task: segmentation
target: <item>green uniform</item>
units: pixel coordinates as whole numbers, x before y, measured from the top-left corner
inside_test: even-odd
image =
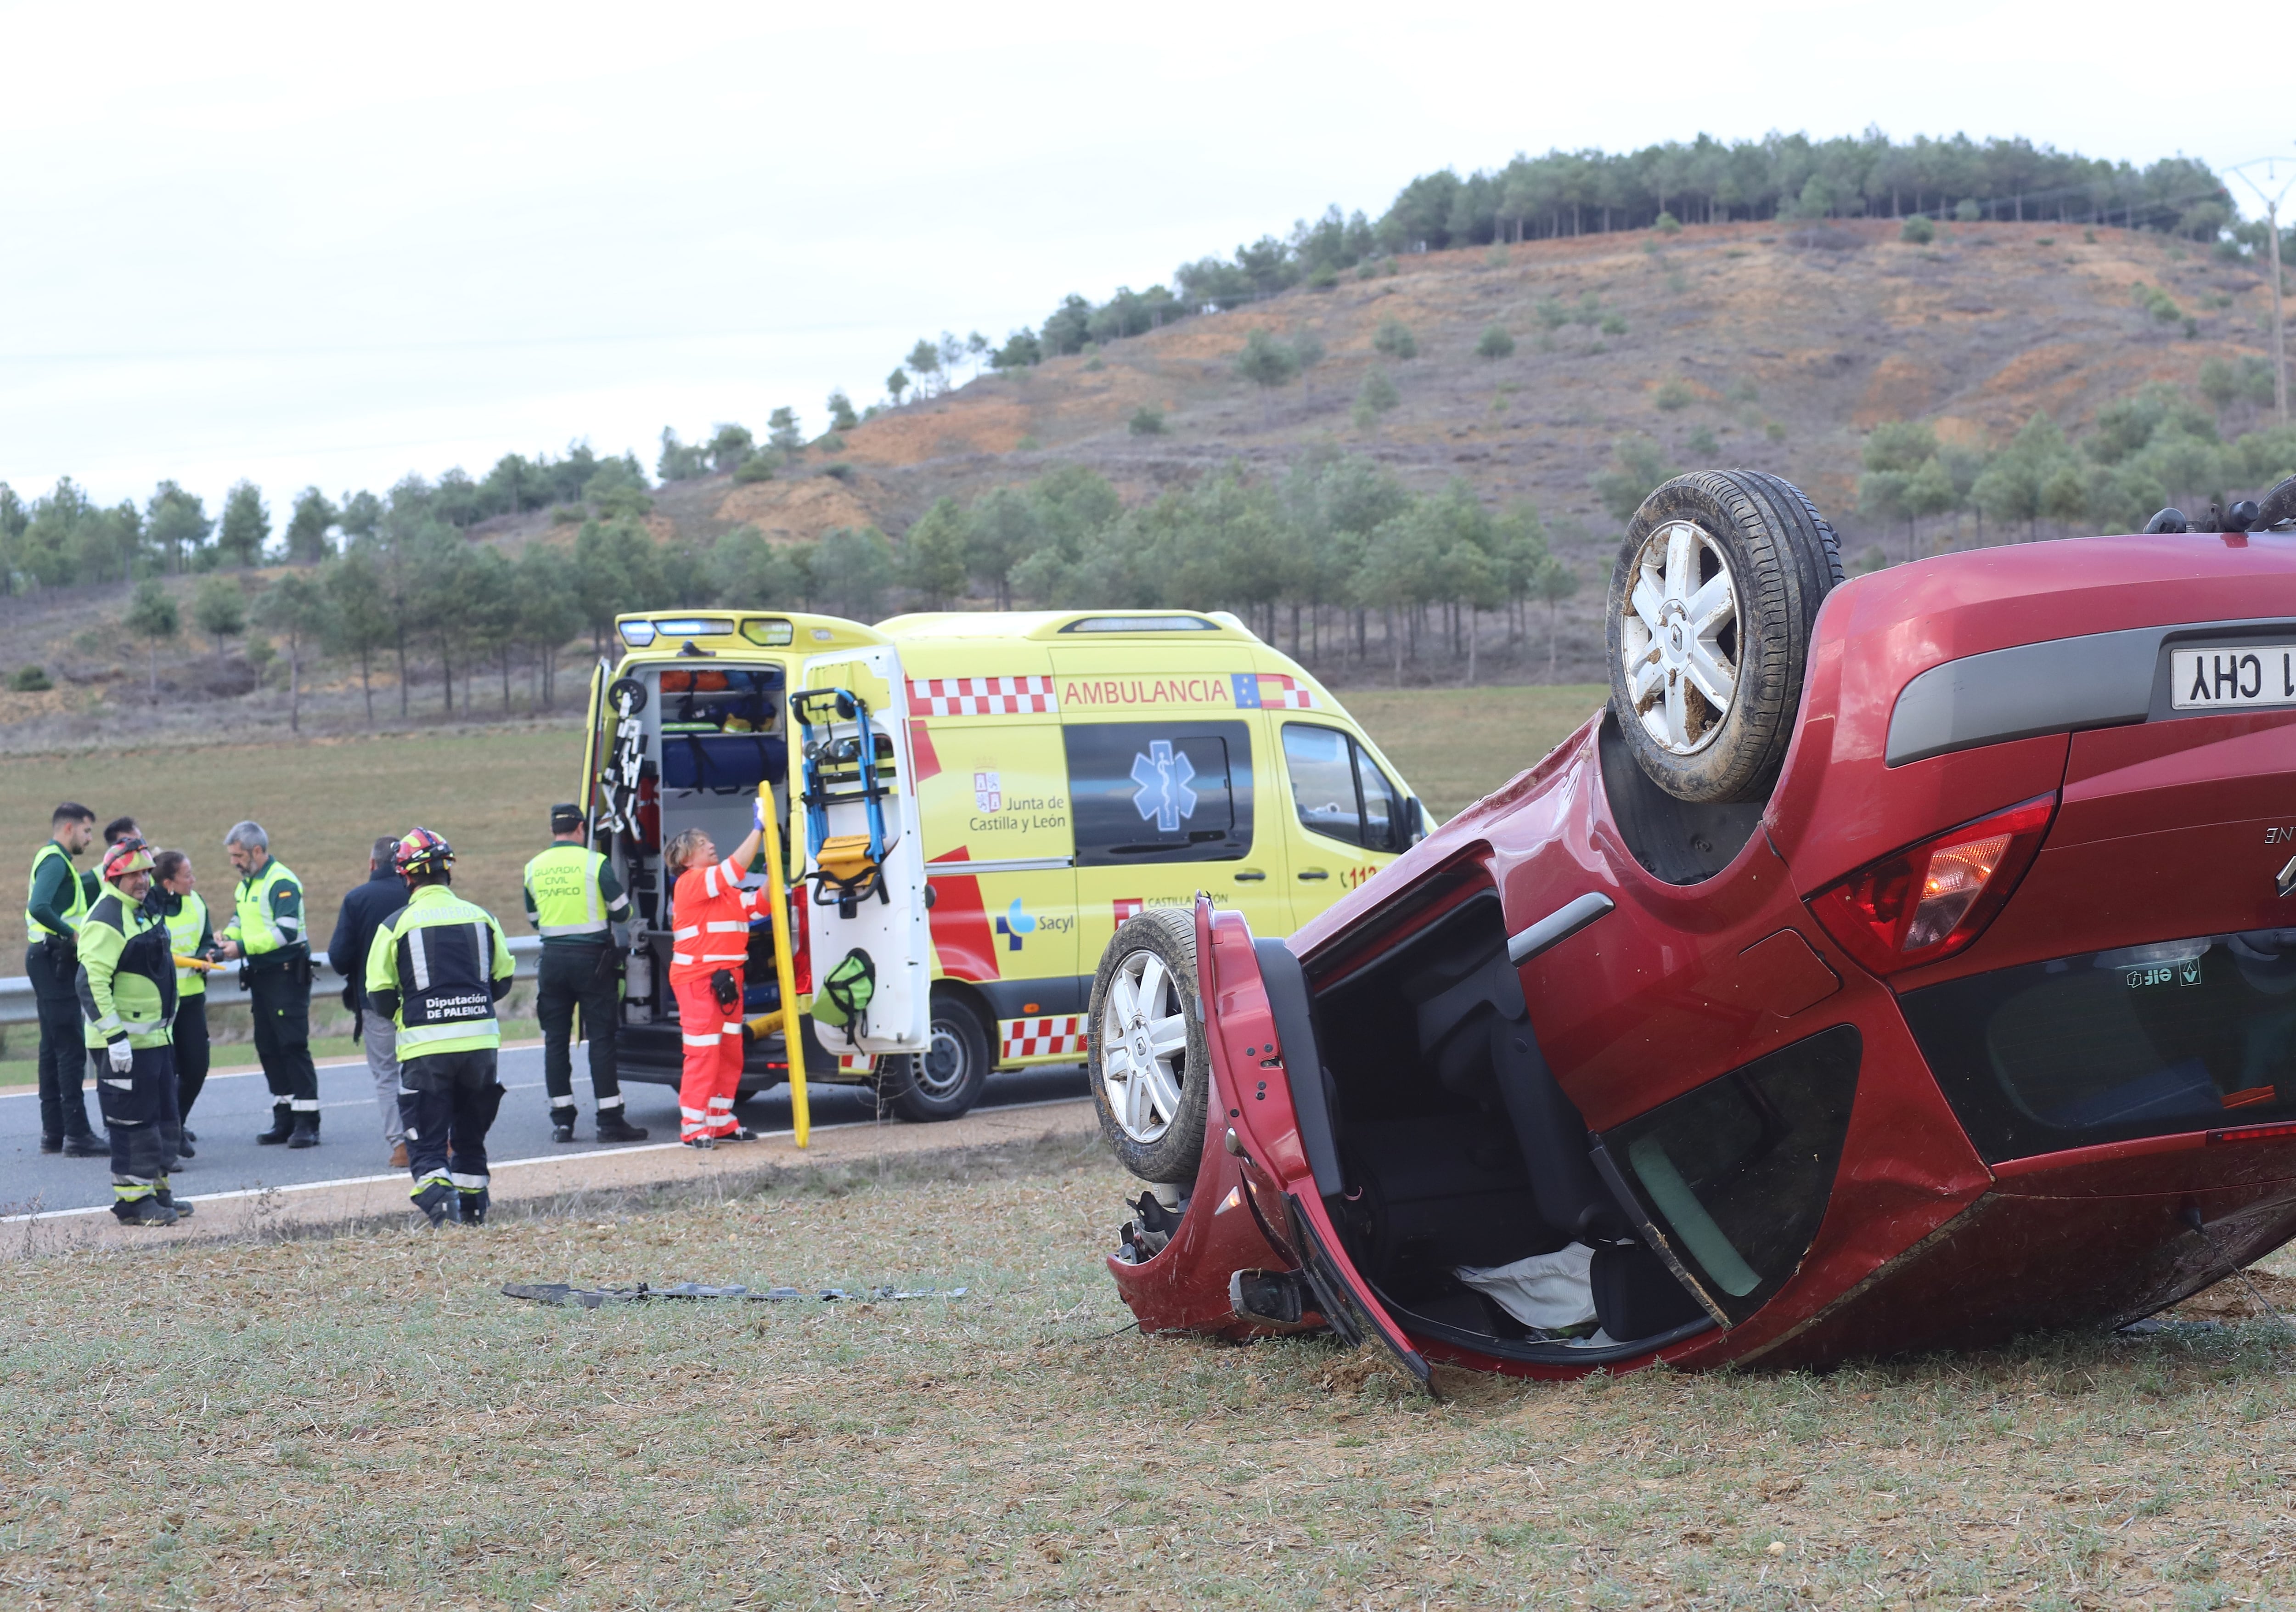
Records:
[[[268,856],[259,870],[237,883],[234,915],[222,938],[237,942],[245,958],[256,1050],[273,1099],[273,1127],[259,1139],[268,1143],[291,1141],[296,1147],[316,1145],[320,1117],[316,1075],[308,1046],[309,953],[306,941],[303,891],[294,875],[275,859]]]
[[[159,914],[168,933],[172,954],[178,957],[204,958],[214,942],[209,916],[202,898],[193,892],[175,899],[179,903],[174,911]],[[189,997],[206,993],[205,971],[181,966],[177,970],[178,996]]]
[[[80,924],[76,983],[89,1062],[96,1077],[100,1106],[110,1137],[116,1213],[126,1217],[149,1197],[170,1204],[168,1174],[181,1146],[179,1106],[169,1029],[178,1004],[167,925],[114,889],[106,889]],[[113,1066],[109,1049],[123,1040],[130,1049],[126,1070]]]
[[[415,890],[406,904],[379,926],[368,956],[365,985],[367,999],[394,1024],[398,1059],[499,1048],[502,1036],[494,1005],[509,989],[515,967],[506,940],[492,915],[455,895],[447,885],[431,884]]]
[[[53,937],[73,938],[90,905],[88,893],[70,855],[61,844],[53,840],[42,847],[32,861],[28,893],[27,919],[28,944],[37,944]]]
[[[554,843],[528,863],[523,882],[528,918],[543,941],[537,971],[537,1014],[544,1041],[545,1083],[554,1128],[570,1135],[578,1114],[572,1089],[572,1046],[578,1007],[597,1114],[608,1131],[620,1124],[624,1100],[619,1088],[617,1034],[620,1008],[622,950],[627,942],[629,902],[607,858],[576,843]]]

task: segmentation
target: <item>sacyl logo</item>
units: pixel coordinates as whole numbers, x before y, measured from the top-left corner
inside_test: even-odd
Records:
[[[995,920],[996,933],[1007,938],[1009,950],[1017,951],[1022,949],[1024,937],[1037,928],[1037,919],[1023,911],[1021,899],[1015,898],[1011,903],[1006,914]]]

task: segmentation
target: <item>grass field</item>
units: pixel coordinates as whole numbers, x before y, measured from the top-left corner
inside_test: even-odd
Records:
[[[521,727],[367,738],[15,758],[0,769],[0,868],[24,868],[44,838],[53,805],[68,797],[90,805],[102,819],[133,814],[155,844],[189,849],[210,903],[227,902],[233,876],[219,847],[223,833],[242,817],[264,823],[278,856],[302,878],[322,944],[343,892],[364,876],[369,843],[421,823],[444,835],[457,848],[457,887],[522,931],[519,877],[525,861],[547,841],[546,807],[575,792],[580,769],[579,728]],[[1603,693],[1593,687],[1349,692],[1346,703],[1438,816],[1447,816],[1529,764],[1597,706]]]
[[[562,1202],[476,1234],[363,1230],[328,1238],[52,1256],[17,1266],[0,1332],[0,1538],[18,1606],[583,1608],[982,1605],[1291,1608],[2287,1604],[2296,1349],[2276,1323],[2037,1340],[2023,1349],[1799,1375],[1636,1375],[1552,1386],[1440,1371],[1435,1403],[1363,1354],[1316,1340],[1245,1347],[1138,1336],[1101,1266],[1128,1185],[1093,1145],[1046,1145],[654,1201]],[[499,1297],[504,1280],[663,1283],[685,1279],[765,1284],[967,1287],[961,1301],[549,1310]]]

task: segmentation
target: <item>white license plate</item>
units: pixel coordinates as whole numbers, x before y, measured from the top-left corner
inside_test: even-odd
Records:
[[[2172,707],[2177,710],[2233,709],[2296,704],[2296,644],[2264,646],[2243,646],[2172,650],[2171,659]]]

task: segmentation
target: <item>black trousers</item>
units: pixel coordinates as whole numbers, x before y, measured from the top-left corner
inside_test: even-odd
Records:
[[[250,968],[248,982],[253,1017],[253,1040],[275,1110],[290,1110],[316,1123],[319,1106],[316,1070],[308,1045],[309,986],[305,974],[308,959],[299,953],[291,961]]]
[[[554,1114],[573,1110],[571,1047],[574,1013],[578,1005],[587,1050],[588,1072],[597,1109],[603,1113],[623,1106],[619,1086],[616,1036],[620,1010],[618,955],[611,946],[564,946],[544,942],[537,971],[537,1014],[544,1039],[545,1087]]]
[[[487,1049],[415,1056],[400,1060],[398,1101],[415,1193],[435,1181],[448,1181],[460,1190],[466,1204],[475,1197],[482,1207],[489,1182],[486,1138],[505,1093],[496,1078],[496,1051]]]
[[[180,1149],[180,1119],[176,1105],[176,1076],[172,1049],[165,1045],[134,1049],[132,1068],[125,1076],[111,1070],[105,1049],[87,1051],[87,1065],[97,1081],[100,1107],[110,1139],[113,1182],[119,1202],[128,1203],[164,1186]]]
[[[41,943],[28,947],[25,969],[34,989],[38,1024],[37,1082],[42,1136],[47,1139],[93,1136],[82,1090],[86,1065],[80,1011],[76,994],[76,955],[70,950]],[[74,959],[68,968],[62,964],[67,957]]]
[[[180,997],[172,1029],[173,1053],[177,1083],[178,1120],[186,1121],[207,1078],[210,1065],[211,1049],[204,992]]]

